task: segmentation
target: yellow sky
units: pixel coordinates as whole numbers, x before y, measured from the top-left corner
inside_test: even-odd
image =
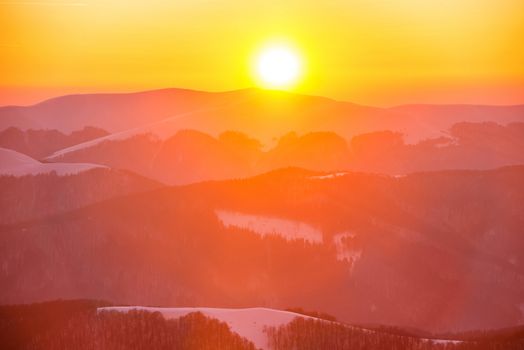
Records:
[[[296,91],[375,105],[391,105],[411,102],[511,104],[524,102],[524,0],[428,0],[264,1],[260,0],[190,1],[127,1],[107,0],[35,1],[0,1],[0,104],[32,102],[48,95],[81,91],[124,91],[166,87],[181,87],[214,91],[244,88],[256,84],[250,72],[250,61],[259,48],[275,40],[288,42],[303,54],[306,75]]]

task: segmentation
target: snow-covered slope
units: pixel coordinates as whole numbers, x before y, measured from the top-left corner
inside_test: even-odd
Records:
[[[223,225],[227,227],[231,226],[250,230],[262,236],[269,235],[279,235],[288,240],[292,240],[303,239],[312,243],[317,243],[321,244],[323,240],[323,236],[322,231],[306,223],[298,221],[283,218],[262,216],[260,215],[248,214],[224,210],[216,210],[215,213]]]
[[[269,349],[267,336],[264,331],[264,327],[276,327],[284,325],[290,322],[297,317],[315,319],[311,317],[291,312],[267,308],[256,308],[236,309],[195,307],[191,308],[163,308],[151,307],[131,306],[129,307],[105,307],[97,309],[99,312],[104,310],[113,311],[127,312],[131,310],[143,310],[151,312],[159,312],[167,319],[178,318],[193,312],[200,312],[209,317],[217,319],[228,324],[231,330],[250,341],[253,342],[257,349]]]
[[[292,312],[260,307],[239,309],[225,308],[192,307],[178,308],[149,307],[137,306],[116,306],[98,308],[98,312],[109,311],[127,312],[133,310],[141,310],[151,312],[159,312],[167,319],[173,319],[181,317],[194,312],[200,312],[206,316],[224,322],[229,326],[231,331],[252,342],[257,349],[269,350],[268,337],[264,330],[268,327],[279,327],[289,323],[298,317],[315,320],[321,320],[321,319]],[[434,339],[420,338],[421,340],[435,344],[457,344],[463,342],[458,340]],[[358,328],[361,332],[374,333],[378,331],[362,328]],[[348,327],[353,328],[353,326],[345,325]]]
[[[198,125],[198,117],[206,114],[206,112],[210,112],[210,109],[200,109],[194,111],[178,114],[162,120],[148,124],[122,131],[113,133],[108,135],[84,142],[60,150],[55,152],[45,159],[51,160],[58,159],[66,154],[78,151],[95,146],[101,143],[109,141],[125,140],[137,135],[142,135],[146,134],[158,139],[163,140],[173,135],[179,130],[186,128],[190,125],[197,127]],[[192,120],[187,117],[192,117]]]
[[[42,163],[28,156],[18,152],[0,147],[0,175],[22,176],[29,175],[34,175],[55,172],[59,175],[65,175],[74,174],[95,168],[104,167],[100,165],[85,163]]]
[[[349,174],[346,172],[335,172],[337,173],[332,173],[324,175],[312,176],[311,175],[310,179],[317,180],[321,180],[337,178]]]

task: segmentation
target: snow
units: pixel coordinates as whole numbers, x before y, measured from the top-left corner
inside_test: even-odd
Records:
[[[114,133],[98,138],[74,145],[55,152],[53,154],[46,158],[46,160],[53,160],[70,153],[95,146],[106,141],[110,141],[125,140],[138,135],[149,135],[154,138],[161,140],[167,139],[183,127],[182,126],[179,120],[186,117],[195,116],[201,113],[219,109],[215,107],[213,108],[205,108],[178,114],[156,122],[133,128],[123,131]]]
[[[4,148],[0,148],[0,168],[12,167],[34,165],[41,164],[38,161],[22,153],[12,150]]]
[[[69,153],[75,152],[80,150],[89,148],[97,145],[106,141],[110,141],[125,140],[137,135],[143,134],[147,134],[153,137],[157,137],[151,133],[147,131],[147,128],[143,127],[133,129],[115,133],[111,134],[88,141],[71,146],[55,152],[51,155],[44,159],[49,160],[53,160],[61,157]]]
[[[323,237],[322,231],[306,223],[294,220],[250,214],[241,213],[227,210],[215,210],[217,217],[225,227],[236,227],[253,231],[261,236],[272,235],[278,235],[288,240],[294,240],[303,239],[312,243],[323,243]]]
[[[132,306],[128,307],[107,307],[99,308],[98,311],[112,311],[127,312],[131,310],[142,310],[152,312],[159,312],[167,319],[171,319],[178,318],[193,312],[200,312],[209,317],[217,319],[228,324],[231,330],[241,336],[254,343],[255,347],[266,350],[269,349],[267,336],[263,329],[266,327],[278,327],[287,324],[297,317],[311,319],[315,318],[291,312],[267,308],[251,308],[239,309],[198,307],[176,308],[142,307],[140,306]]]
[[[298,317],[306,319],[319,320],[320,319],[292,312],[260,307],[239,309],[227,308],[191,307],[172,308],[158,307],[129,306],[99,307],[98,312],[108,311],[127,312],[134,310],[139,310],[151,312],[159,312],[167,319],[175,319],[194,312],[200,312],[206,316],[224,322],[229,326],[231,331],[252,342],[257,349],[269,350],[268,339],[264,329],[268,327],[279,327],[289,323]],[[424,338],[423,341],[431,342],[435,344],[458,344],[464,342],[459,340],[431,339]],[[358,327],[362,332],[378,333],[378,331],[370,330]],[[353,328],[353,326],[345,325],[348,327]]]
[[[351,239],[356,237],[355,233],[349,231],[345,231],[334,235],[333,238],[333,243],[335,244],[337,259],[341,261],[346,260],[352,262],[351,271],[356,263],[360,258],[362,254],[362,249],[353,249],[347,245],[347,241]]]
[[[349,173],[345,172],[338,172],[336,173],[330,173],[332,174],[313,176],[309,177],[310,179],[319,180],[331,179],[347,175]]]
[[[95,168],[100,168],[104,166],[94,164],[84,163],[42,163],[24,154],[8,149],[0,148],[0,175],[14,176],[19,177],[19,176],[43,174],[54,172],[58,175],[62,176],[65,175],[75,174]]]
[[[459,344],[464,342],[460,340],[455,340],[437,339],[422,339],[425,341],[430,342],[436,345],[437,344],[445,345],[446,344]]]

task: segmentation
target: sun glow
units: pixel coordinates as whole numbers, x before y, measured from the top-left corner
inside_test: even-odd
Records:
[[[255,69],[257,78],[262,86],[275,89],[283,89],[288,88],[296,84],[302,72],[302,65],[300,57],[291,47],[283,46],[274,46],[268,47],[261,51],[256,60],[256,65]]]

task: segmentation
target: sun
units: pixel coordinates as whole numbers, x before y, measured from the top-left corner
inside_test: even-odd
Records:
[[[302,67],[300,55],[291,48],[286,46],[272,46],[264,49],[260,52],[256,59],[256,67],[255,67],[257,78],[264,87],[275,89],[284,89],[296,84],[301,74]]]

